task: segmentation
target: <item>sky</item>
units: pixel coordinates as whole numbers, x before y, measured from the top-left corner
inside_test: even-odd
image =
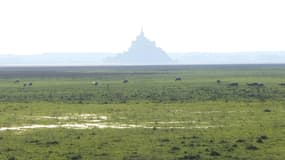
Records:
[[[146,36],[167,52],[228,52],[251,51],[285,51],[285,22],[284,18],[285,12],[285,0],[24,0],[0,0],[0,54],[9,54],[26,55],[59,52],[110,52],[117,53],[126,51],[136,37],[140,32],[142,24]]]

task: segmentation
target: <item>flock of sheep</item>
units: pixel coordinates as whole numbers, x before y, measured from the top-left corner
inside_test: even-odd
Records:
[[[254,83],[246,83],[247,86],[254,87],[264,87],[264,84],[262,83],[256,82],[252,82]],[[234,82],[227,85],[233,87],[235,86],[238,86],[240,84],[236,82]],[[221,80],[218,80],[216,81],[218,85],[219,84],[221,83]],[[279,83],[280,86],[285,86],[285,83]]]
[[[251,83],[246,83],[247,86],[258,87],[263,87],[264,85],[263,83],[255,82]],[[235,86],[239,86],[239,83],[235,82],[233,82],[229,84],[227,85],[233,87]],[[25,83],[24,82],[23,87],[29,86],[31,86],[34,84],[31,82],[27,82],[29,83]],[[95,81],[93,81],[92,84],[93,85],[97,86],[98,84],[99,86],[99,82]],[[175,81],[181,81],[182,79],[181,77],[177,77],[176,76]],[[121,82],[123,83],[127,83],[130,82],[126,79],[125,79]],[[217,80],[216,83],[219,84],[223,81],[220,80]],[[14,83],[20,83],[20,80],[15,80]],[[285,83],[279,83],[280,86],[285,86]]]
[[[99,82],[95,81],[93,81],[92,84],[93,85],[97,86],[98,84],[99,86]],[[128,83],[128,80],[126,79],[122,81],[124,83]]]
[[[256,82],[252,82],[254,83],[246,83],[247,86],[256,87],[264,87],[264,84],[262,83]],[[228,86],[232,87],[239,86],[239,83],[235,82],[231,82],[233,83],[229,83]],[[99,85],[99,82],[95,81],[93,81],[92,84],[96,86]],[[181,81],[182,79],[181,77],[177,77],[176,76],[175,81]],[[125,83],[128,83],[128,80],[126,79],[121,82]],[[217,80],[216,83],[219,84],[223,81],[220,80]],[[285,86],[285,83],[279,83],[280,86]]]
[[[25,83],[24,82],[23,87],[29,86],[32,86],[34,84],[31,82],[27,82],[29,83]],[[20,83],[20,80],[15,80],[14,83]]]

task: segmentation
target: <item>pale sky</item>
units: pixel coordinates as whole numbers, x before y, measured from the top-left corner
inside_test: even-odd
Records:
[[[113,52],[117,53],[127,50],[131,43],[139,33],[142,25],[144,26],[145,35],[150,39],[156,42],[157,45],[167,52],[226,52],[249,51],[285,51],[285,0],[0,0],[0,54],[37,54],[53,52]]]

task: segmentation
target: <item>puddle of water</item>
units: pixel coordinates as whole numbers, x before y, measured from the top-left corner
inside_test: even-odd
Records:
[[[107,128],[120,129],[137,128],[152,129],[155,127],[153,126],[136,125],[132,124],[111,124],[87,123],[79,124],[73,123],[75,124],[70,124],[52,125],[30,125],[15,127],[4,127],[0,128],[0,131],[24,131],[30,129],[35,129],[46,128],[50,129],[54,128],[58,128],[77,129],[85,129],[98,128],[103,129]],[[213,126],[207,125],[209,126],[201,126],[183,127],[156,127],[154,128],[161,129],[205,129],[219,127],[223,127],[221,126]]]
[[[197,111],[195,112],[191,112],[189,113],[196,114],[205,114],[214,113],[218,113],[222,111]]]
[[[35,119],[50,119],[65,120],[92,120],[97,121],[102,120],[106,120],[108,119],[107,116],[98,116],[95,114],[70,114],[66,116],[57,116],[59,117],[53,116],[34,116]]]
[[[99,118],[103,120],[107,120],[107,116],[99,116]]]
[[[238,112],[243,113],[248,111],[197,111],[195,112],[190,112],[190,114],[204,114],[219,113],[237,113]]]
[[[211,128],[224,127],[222,125],[218,126],[212,126],[208,125],[210,126],[198,126],[184,127],[157,127],[155,128],[162,129],[207,129]]]
[[[166,122],[162,121],[159,121],[155,122],[147,122],[145,123],[158,124],[174,124],[189,123],[193,123],[194,124],[195,123],[208,124],[208,122],[204,122],[190,121],[170,121]]]
[[[13,127],[4,127],[0,128],[0,131],[4,131],[17,130],[24,130],[28,129],[43,128],[57,128],[58,125],[26,125],[28,126]]]
[[[249,111],[228,111],[228,113],[244,113]]]
[[[4,127],[0,128],[0,131],[19,131],[19,133],[31,129],[35,129],[46,128],[50,129],[57,128],[78,129],[86,129],[95,128],[104,129],[106,128],[121,129],[136,128],[151,129],[155,128],[160,129],[205,129],[209,128],[220,127],[221,126],[210,126],[208,122],[185,121],[180,121],[158,122],[147,122],[140,124],[126,124],[106,122],[101,122],[106,120],[109,118],[106,116],[99,116],[95,114],[69,114],[65,116],[54,117],[56,116],[31,116],[31,118],[38,119],[51,119],[64,120],[62,121],[61,121],[56,124],[43,125],[37,124],[26,125],[22,126],[8,127]],[[152,125],[150,126],[146,124],[180,124],[184,123],[190,123],[195,124],[197,123],[201,124],[205,124],[203,125],[197,125],[189,127],[165,126],[154,126]],[[78,120],[86,123],[66,123],[65,120]]]
[[[85,122],[93,123],[97,123],[103,121],[101,120],[85,120]]]
[[[47,116],[34,116],[34,118],[38,120],[43,119],[52,119],[65,120],[69,120],[72,118],[68,116],[57,117]]]

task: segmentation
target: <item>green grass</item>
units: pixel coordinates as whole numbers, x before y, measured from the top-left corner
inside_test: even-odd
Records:
[[[14,156],[18,159],[67,159],[72,155],[79,155],[84,159],[136,159],[134,157],[141,157],[141,159],[178,159],[188,155],[198,156],[202,159],[284,159],[284,144],[285,134],[284,113],[285,111],[284,102],[269,102],[263,103],[259,102],[241,103],[211,102],[200,103],[182,104],[109,104],[105,105],[91,104],[79,105],[81,104],[68,104],[39,103],[25,104],[13,103],[1,105],[1,121],[3,126],[18,126],[30,124],[55,124],[56,120],[48,120],[36,121],[31,118],[34,116],[61,116],[72,113],[92,113],[109,116],[108,122],[115,122],[128,124],[144,124],[148,122],[191,121],[195,121],[198,123],[166,124],[167,125],[157,123],[149,124],[154,128],[146,129],[141,128],[125,129],[86,129],[82,130],[68,129],[39,129],[29,130],[21,132],[17,131],[12,131],[0,132],[0,136],[1,148],[0,152],[2,157]],[[200,126],[202,121],[218,127],[205,129],[172,129],[169,127],[180,126],[186,127]],[[261,143],[256,142],[261,135],[269,137]],[[251,150],[246,148],[251,145],[257,147],[257,150]],[[220,156],[211,156],[212,151],[218,152]],[[272,112],[264,112],[265,108],[270,109]],[[119,119],[122,117],[126,117],[126,119]],[[159,129],[162,126],[166,128]]]
[[[285,155],[285,87],[277,85],[285,80],[285,65],[240,65],[236,66],[160,66],[128,67],[89,67],[67,68],[0,68],[0,159],[18,160],[35,159],[61,159],[65,160],[92,159],[158,160],[169,159],[181,160],[194,159],[231,159],[235,160],[260,159],[284,160]],[[35,125],[82,124],[86,123],[86,119],[75,117],[82,114],[95,114],[99,116],[107,116],[108,118],[99,123],[114,125],[128,125],[145,126],[141,127],[119,129],[115,128],[97,128],[79,129],[57,128],[43,128],[20,130],[1,131],[1,128]],[[257,82],[264,83],[265,87],[250,87],[245,84],[249,82]],[[43,116],[60,117],[76,116],[69,119],[51,118],[38,118]],[[239,82],[239,87],[228,87],[230,82]],[[24,82],[33,82],[33,86],[23,88]],[[99,81],[99,86],[90,85],[92,81]],[[182,81],[175,81],[176,76],[182,77]],[[128,79],[129,83],[123,84],[122,79]],[[17,79],[22,81],[18,84],[12,83]],[[221,85],[216,83],[217,79],[222,81]]]

